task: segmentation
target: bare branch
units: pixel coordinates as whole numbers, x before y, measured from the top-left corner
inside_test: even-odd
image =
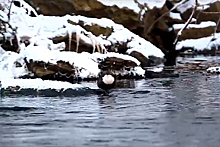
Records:
[[[188,0],[182,0],[182,1],[178,3],[169,11],[168,11],[162,15],[156,20],[155,20],[153,24],[151,24],[151,25],[148,29],[146,35],[150,32],[155,24],[162,18],[168,14],[175,9],[181,5]]]
[[[191,15],[185,24],[186,25],[182,28],[181,29],[178,33],[176,38],[173,44],[174,44],[175,47],[177,43],[179,39],[179,38],[181,35],[183,30],[187,28],[189,24],[192,20],[193,16],[194,15],[196,10],[198,6],[198,0],[194,0],[196,1],[196,4],[191,14]]]
[[[10,22],[10,17],[12,5],[14,2],[14,0],[12,0],[10,4],[8,15],[8,22]]]

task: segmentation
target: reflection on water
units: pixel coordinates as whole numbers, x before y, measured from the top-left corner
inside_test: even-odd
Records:
[[[206,146],[218,147],[220,142],[219,138],[220,134],[220,119],[219,115],[220,109],[220,101],[219,97],[220,91],[220,81],[218,76],[205,77],[199,74],[190,74],[176,78],[150,79],[135,81],[120,81],[116,89],[112,90],[109,96],[98,95],[94,94],[69,97],[18,97],[16,98],[4,97],[0,99],[0,146],[5,147],[28,147],[33,146],[50,147],[95,146],[130,147],[135,146],[144,147],[148,146],[167,147],[208,147]]]

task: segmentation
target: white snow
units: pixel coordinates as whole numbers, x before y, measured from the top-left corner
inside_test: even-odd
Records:
[[[128,55],[120,54],[112,52],[110,52],[106,54],[95,53],[91,54],[87,54],[93,56],[92,59],[94,60],[99,59],[103,59],[107,57],[115,57],[120,58],[125,60],[129,60],[134,62],[138,65],[140,65],[140,62],[135,58]]]
[[[143,70],[139,65],[139,67],[135,67],[135,68],[134,71],[135,69],[134,75],[144,76],[145,72],[144,68]]]
[[[220,44],[220,40],[218,39],[217,39],[214,41],[212,41],[213,37],[214,36],[208,36],[210,37],[205,37],[197,39],[189,39],[182,41],[178,42],[177,46],[176,47],[177,50],[179,50],[183,47],[187,47],[194,48],[196,50],[198,50],[211,49],[213,46],[218,45]],[[220,37],[220,33],[216,33],[215,36],[215,38],[218,38]]]
[[[8,17],[5,12],[4,13],[1,9],[0,11],[0,19],[5,22],[8,22]]]
[[[207,70],[207,72],[212,73],[220,73],[220,66],[216,67],[209,67]]]
[[[189,24],[187,27],[187,29],[196,28],[200,28],[215,27],[216,25],[216,23],[212,21],[205,21],[207,22],[202,22],[199,24]],[[174,24],[173,26],[175,30],[183,28],[185,25],[186,24]]]
[[[96,37],[93,34],[92,38],[96,41],[102,45],[110,45],[110,41],[114,43],[118,42],[117,41],[121,42],[126,41],[132,39],[132,40],[129,44],[128,42],[128,47],[132,47],[131,48],[128,52],[129,53],[134,50],[141,52],[141,53],[147,57],[151,55],[153,55],[159,57],[163,57],[164,55],[161,50],[153,45],[149,42],[138,36],[133,33],[119,24],[114,23],[112,20],[104,18],[99,19],[95,18],[90,18],[82,16],[71,16],[67,15],[63,17],[48,17],[44,16],[46,22],[47,21],[53,22],[55,23],[56,21],[61,22],[65,22],[69,19],[75,22],[80,22],[78,21],[83,20],[87,25],[98,24],[99,26],[113,28],[114,32],[105,40],[100,36]],[[67,28],[62,28],[63,24],[56,23],[57,26],[53,25],[53,23],[46,24],[48,23],[44,22],[44,20],[39,20],[43,22],[40,24],[44,24],[47,29],[43,32],[47,32],[47,36],[50,37],[61,36],[65,36],[67,32],[66,33]],[[79,26],[75,26],[68,24],[65,25],[70,28],[71,28],[73,32],[77,32],[75,31],[81,32],[81,31],[85,32],[89,34],[89,32],[88,32]],[[78,33],[80,35],[81,39],[85,41],[87,43],[91,44],[91,39],[82,34]],[[58,32],[52,33],[50,36],[49,33],[48,28],[52,29],[56,30],[60,30]]]
[[[7,79],[7,81],[5,80],[2,81],[2,88],[6,88],[10,86],[20,86],[21,89],[29,88],[34,89],[40,90],[45,89],[55,89],[57,90],[64,89],[64,90],[69,88],[74,89],[84,88],[83,87],[83,86],[79,84],[72,84],[68,82],[54,81],[45,80],[39,79]]]
[[[110,6],[116,5],[120,8],[126,7],[130,9],[136,11],[134,12],[139,13],[140,9],[134,1],[135,0],[97,0],[99,1],[105,5]],[[139,3],[143,5],[146,3],[150,9],[154,8],[155,7],[159,8],[163,7],[164,4],[166,0],[138,0]]]
[[[170,12],[169,14],[171,18],[175,19],[182,20],[181,15],[180,17],[180,13],[176,13]]]
[[[188,1],[185,0],[186,2],[179,6],[177,9],[182,13],[184,12],[190,8],[194,8],[195,6],[195,0],[186,0]],[[198,0],[198,2],[200,6],[200,7],[196,9],[198,9],[203,10],[208,8],[209,6],[209,4],[213,3],[219,0]]]

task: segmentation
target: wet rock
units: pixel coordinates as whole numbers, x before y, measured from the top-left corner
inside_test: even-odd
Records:
[[[102,61],[98,64],[100,65],[98,65],[101,70],[119,70],[117,71],[124,69],[128,70],[129,71],[133,68],[137,66],[138,65],[134,62],[130,60],[125,60],[120,58],[114,57],[108,57],[106,58]]]
[[[141,63],[141,67],[147,67],[151,65],[151,61],[141,53],[136,51],[132,51],[130,54],[131,56],[135,58]]]

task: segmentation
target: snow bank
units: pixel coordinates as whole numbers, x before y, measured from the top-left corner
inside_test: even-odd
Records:
[[[215,39],[217,40],[212,41],[213,38],[219,38],[220,37],[220,33],[216,33],[215,36],[216,37],[212,36],[196,39],[189,39],[182,41],[178,42],[177,46],[176,47],[177,50],[179,50],[183,47],[195,48],[193,49],[197,50],[212,49],[213,46],[214,48],[217,44],[217,47],[220,43],[220,39]]]
[[[156,47],[152,44],[144,39],[133,33],[119,24],[114,23],[112,20],[104,18],[99,19],[95,18],[90,18],[82,16],[73,16],[67,15],[63,17],[51,17],[43,16],[39,17],[39,20],[34,20],[40,22],[44,25],[43,28],[44,30],[41,32],[47,32],[47,34],[42,34],[43,36],[47,36],[48,38],[52,38],[58,36],[63,36],[67,35],[68,31],[72,32],[76,32],[85,42],[91,44],[91,39],[80,32],[85,32],[86,34],[90,34],[92,33],[88,32],[81,27],[76,25],[71,25],[67,23],[67,19],[75,22],[84,21],[85,25],[89,25],[96,24],[102,27],[107,28],[105,27],[113,28],[114,32],[105,40],[102,36],[95,37],[97,36],[92,35],[92,38],[97,42],[103,46],[112,44],[109,42],[116,43],[117,41],[121,42],[125,42],[128,40],[133,39],[128,43],[128,47],[130,47],[130,50],[128,50],[128,54],[129,53],[134,50],[140,52],[147,57],[151,55],[159,57],[164,57],[164,55],[160,49]],[[63,28],[64,24],[67,27]],[[34,25],[34,21],[32,21],[33,23]]]

